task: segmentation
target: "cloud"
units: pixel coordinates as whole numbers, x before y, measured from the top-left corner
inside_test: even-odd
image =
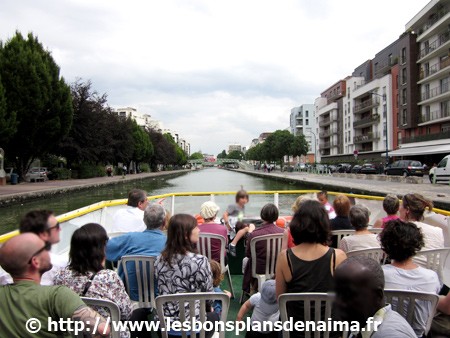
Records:
[[[67,82],[73,82],[77,78],[90,79],[98,93],[108,93],[108,103],[114,107],[131,106],[162,121],[165,126],[178,131],[191,145],[192,149],[217,154],[234,142],[247,145],[262,132],[286,128],[289,123],[289,114],[292,107],[314,102],[323,90],[352,73],[353,69],[394,41],[404,30],[404,26],[424,5],[423,0],[380,0],[376,3],[354,0],[287,0],[283,1],[261,0],[167,0],[163,1],[131,0],[127,2],[116,0],[25,0],[21,1],[3,0],[0,15],[0,39],[4,41],[13,36],[16,29],[25,34],[31,30],[51,52]]]

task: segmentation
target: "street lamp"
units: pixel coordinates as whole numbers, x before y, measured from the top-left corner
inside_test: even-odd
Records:
[[[314,136],[314,162],[317,163],[316,152],[316,134],[313,132],[309,130],[310,131],[306,131],[310,133]]]
[[[386,161],[386,165],[390,164],[389,163],[388,144],[388,124],[387,126],[388,120],[388,114],[386,110],[386,121],[384,129],[385,133],[385,139],[386,139],[385,143]],[[371,95],[374,95],[382,97],[384,102],[386,99],[386,94],[381,95],[381,94],[370,92]]]

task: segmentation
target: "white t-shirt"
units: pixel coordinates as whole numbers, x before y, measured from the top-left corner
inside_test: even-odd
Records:
[[[126,206],[126,208],[118,210],[114,215],[112,227],[111,232],[141,232],[146,230],[146,226],[143,220],[144,215],[144,211],[143,211],[136,207]]]
[[[434,293],[438,294],[441,288],[441,285],[436,272],[419,266],[418,268],[410,270],[401,269],[390,264],[382,266],[385,278],[385,289],[396,289]],[[412,327],[418,337],[422,336],[425,330],[427,320],[432,313],[429,302],[417,301],[415,311],[415,318]]]
[[[279,316],[280,316],[278,303],[270,304],[265,303],[261,298],[261,294],[259,292],[249,297],[250,304],[254,307],[251,318],[251,322],[260,322],[261,324],[261,332],[267,332],[263,330],[264,326],[262,324],[265,321],[270,321],[274,323],[279,320]]]
[[[361,235],[356,235],[346,236],[342,238],[339,247],[341,249],[345,252],[356,250],[360,250],[372,248],[379,248],[380,244],[378,239],[378,235],[374,234],[363,234]]]
[[[421,229],[424,237],[425,246],[421,250],[440,249],[444,247],[444,239],[443,232],[441,228],[424,223],[422,222],[416,221],[412,223],[417,224],[417,227]],[[415,262],[423,267],[426,267],[426,257],[418,255],[414,258],[414,262]]]

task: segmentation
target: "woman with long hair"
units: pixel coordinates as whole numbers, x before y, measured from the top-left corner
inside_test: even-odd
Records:
[[[214,292],[213,285],[211,268],[208,258],[197,253],[196,246],[199,240],[199,235],[200,231],[197,224],[197,220],[193,216],[186,214],[175,214],[170,220],[167,233],[167,241],[164,249],[158,257],[155,263],[155,272],[160,296],[161,295],[198,292]],[[165,303],[163,310],[166,317],[170,317],[172,321],[179,321],[179,302]],[[208,312],[207,315],[208,320],[213,321],[218,320],[218,315],[214,312]],[[200,304],[197,302],[195,311],[197,320],[200,320]],[[172,331],[169,335],[179,336],[179,332]],[[206,332],[206,336],[212,336],[213,331]]]
[[[346,254],[341,250],[327,246],[330,239],[330,221],[326,210],[318,201],[312,200],[306,200],[295,214],[289,226],[294,242],[296,246],[281,252],[278,256],[276,267],[276,289],[277,297],[281,294],[286,293],[309,292],[328,292],[334,289],[333,277],[335,269],[342,261],[346,259]],[[289,317],[293,317],[294,321],[303,321],[303,309],[302,305],[295,302],[290,302],[287,309]],[[295,332],[296,337],[304,337],[304,332]]]
[[[108,238],[106,231],[101,225],[94,223],[88,223],[73,232],[69,254],[69,263],[67,267],[58,271],[54,279],[54,285],[65,285],[81,296],[108,300],[117,304],[120,310],[121,316],[121,320],[129,320],[132,312],[132,305],[129,297],[125,289],[122,281],[115,271],[104,268],[105,261],[106,257],[105,252],[106,245]],[[100,307],[95,309],[105,318],[111,315],[103,308]],[[121,337],[129,337],[129,331],[121,332]]]

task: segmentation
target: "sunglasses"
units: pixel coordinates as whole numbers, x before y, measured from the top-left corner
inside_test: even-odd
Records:
[[[48,231],[51,231],[49,230],[56,228],[54,229],[60,230],[61,229],[60,224],[58,221],[57,224],[55,226],[47,228]]]
[[[51,249],[51,245],[53,245],[49,242],[45,242],[45,243],[44,247],[40,249],[32,255],[28,262],[28,264],[31,264],[32,258],[38,255],[45,250],[48,251],[52,250]]]

